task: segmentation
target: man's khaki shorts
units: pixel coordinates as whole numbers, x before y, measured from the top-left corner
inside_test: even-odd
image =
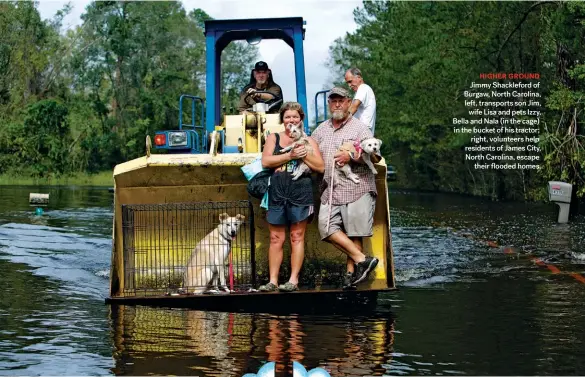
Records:
[[[329,215],[329,204],[320,204],[319,219],[318,226],[322,241],[323,240],[339,230],[344,231],[348,237],[368,237],[373,235],[373,220],[375,208],[375,196],[371,193],[367,193],[354,202],[343,205],[333,205],[331,209],[331,218],[329,226],[329,230],[327,230],[327,222]]]

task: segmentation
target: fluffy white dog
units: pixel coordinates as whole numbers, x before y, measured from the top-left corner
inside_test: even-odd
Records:
[[[303,128],[303,122],[298,124],[288,124],[287,127],[290,131],[290,135],[294,142],[290,145],[280,150],[280,153],[286,153],[293,149],[299,145],[304,145],[308,154],[313,153],[313,150],[305,132]],[[299,161],[299,165],[296,170],[292,174],[292,180],[296,180],[301,177],[304,173],[312,171],[303,161]]]
[[[360,143],[363,159],[366,164],[371,170],[374,175],[376,175],[377,171],[374,166],[371,160],[371,156],[375,154],[375,155],[380,156],[380,152],[382,141],[379,139],[374,138],[370,138],[364,140]]]

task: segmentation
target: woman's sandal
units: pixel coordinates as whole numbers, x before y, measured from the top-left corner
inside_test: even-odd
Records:
[[[297,285],[292,283],[290,281],[286,283],[279,286],[278,289],[283,292],[289,292],[298,291],[298,287]]]
[[[274,284],[270,282],[269,283],[265,285],[261,285],[259,288],[259,291],[264,292],[273,292],[278,290],[278,287]]]

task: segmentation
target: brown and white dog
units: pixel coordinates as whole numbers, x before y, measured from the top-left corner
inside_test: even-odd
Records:
[[[224,291],[229,293],[230,291],[226,284],[226,264],[228,256],[231,250],[231,242],[236,236],[241,226],[245,219],[245,216],[239,214],[234,217],[230,217],[227,213],[223,213],[219,215],[220,222],[218,226],[205,236],[196,246],[192,252],[186,267],[183,279],[183,291],[190,287],[195,287],[194,293],[198,294],[203,293],[219,293],[218,286]]]
[[[347,151],[352,153],[357,158],[363,155],[363,160],[375,176],[377,172],[370,158],[373,154],[380,155],[380,149],[382,142],[380,139],[372,138],[368,139],[365,139],[358,144],[356,143],[347,142],[341,145],[338,149],[338,151]],[[346,164],[341,167],[337,166],[337,169],[344,173],[347,178],[358,184],[360,183],[360,179],[351,169],[350,164]]]

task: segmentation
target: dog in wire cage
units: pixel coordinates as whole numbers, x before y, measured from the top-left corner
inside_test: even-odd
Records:
[[[182,293],[185,293],[187,288],[194,288],[194,293],[197,294],[205,293],[212,294],[220,293],[220,290],[230,294],[230,291],[226,283],[226,264],[232,245],[232,241],[236,236],[242,225],[245,220],[245,216],[240,214],[233,217],[225,213],[219,214],[219,224],[200,241],[196,245],[189,258],[184,272]]]

